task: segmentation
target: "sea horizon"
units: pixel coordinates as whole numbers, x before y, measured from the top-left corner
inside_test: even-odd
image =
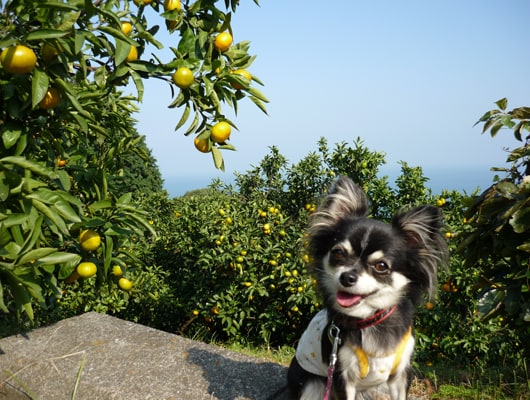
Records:
[[[477,191],[482,191],[493,184],[494,176],[499,173],[491,171],[487,168],[471,167],[445,168],[423,167],[423,174],[428,180],[425,185],[435,195],[439,194],[444,190],[450,191],[455,190],[463,193],[470,194]],[[170,197],[180,197],[191,191],[206,188],[211,184],[214,179],[219,179],[226,184],[234,184],[236,176],[232,173],[226,173],[226,175],[217,176],[206,175],[184,176],[163,176],[164,183],[163,187],[168,193]],[[395,186],[395,179],[400,175],[401,171],[399,167],[382,168],[378,176],[387,176],[391,186]]]

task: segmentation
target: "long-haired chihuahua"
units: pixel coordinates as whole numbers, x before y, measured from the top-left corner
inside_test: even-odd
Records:
[[[446,262],[447,246],[441,233],[442,215],[438,208],[431,206],[421,206],[396,214],[390,224],[368,218],[369,204],[365,193],[348,177],[339,177],[321,206],[312,216],[308,228],[309,248],[312,266],[325,306],[312,320],[300,340],[288,372],[289,387],[294,398],[308,400],[349,400],[360,399],[362,394],[387,382],[391,400],[406,400],[411,380],[410,362],[414,347],[413,322],[415,312],[427,293],[431,297],[436,287],[437,269]]]

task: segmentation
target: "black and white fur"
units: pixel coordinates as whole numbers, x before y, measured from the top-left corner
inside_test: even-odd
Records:
[[[437,268],[445,262],[447,255],[447,247],[440,230],[442,226],[442,215],[438,208],[430,206],[421,206],[396,214],[390,224],[368,218],[369,204],[364,192],[347,177],[339,177],[321,206],[312,216],[308,229],[310,254],[312,258],[313,270],[325,303],[328,323],[332,322],[341,329],[337,363],[333,378],[330,399],[341,400],[361,399],[361,393],[373,389],[359,376],[360,362],[352,349],[361,348],[363,353],[376,357],[383,357],[393,352],[412,327],[414,315],[425,294],[432,295],[437,283]],[[307,400],[322,400],[325,391],[326,377],[305,371],[296,356],[292,361],[288,374],[289,389],[295,398]],[[393,374],[389,375],[387,381],[391,400],[406,400],[410,383],[410,362],[414,341],[412,334],[408,343]],[[389,309],[397,305],[394,312],[380,323],[364,328],[358,328],[355,322],[371,317],[379,311]],[[323,332],[321,346],[323,370],[328,368],[332,344],[327,332]]]

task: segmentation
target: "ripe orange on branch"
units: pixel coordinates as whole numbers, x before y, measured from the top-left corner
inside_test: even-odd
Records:
[[[132,287],[133,286],[133,282],[126,278],[122,277],[123,278],[120,278],[118,282],[118,286],[123,290],[125,291],[129,291]]]
[[[126,59],[127,62],[136,61],[138,58],[138,51],[136,47],[135,46],[131,46],[129,53]]]
[[[179,0],[165,0],[163,4],[164,10],[167,11],[171,11],[176,10],[180,11],[182,7],[181,5],[181,1]]]
[[[212,127],[211,134],[210,138],[216,143],[220,143],[224,142],[229,139],[231,132],[231,128],[230,124],[224,121],[221,121],[216,124]]]
[[[184,67],[182,67],[177,69],[173,76],[172,80],[178,87],[182,89],[186,89],[190,87],[193,83],[194,81],[194,77],[193,73],[190,68]]]
[[[194,140],[194,144],[197,150],[201,151],[199,152],[207,153],[211,151],[210,147],[209,149],[209,144],[207,139],[201,139],[197,137]]]
[[[132,31],[133,28],[131,23],[127,21],[122,21],[121,24],[121,30],[125,35],[129,35]]]
[[[233,40],[232,35],[228,32],[223,32],[216,36],[216,37],[214,41],[214,45],[216,49],[222,52],[226,51],[231,45]]]
[[[4,69],[8,72],[18,74],[28,73],[32,71],[36,65],[37,59],[33,50],[23,45],[16,45],[5,48],[0,55],[0,61]]]
[[[39,107],[43,109],[50,109],[54,108],[58,106],[61,100],[61,95],[59,91],[55,88],[54,87],[50,87],[44,97],[39,103]]]
[[[242,76],[247,82],[249,84],[252,78],[252,76],[247,70],[243,69],[238,69],[230,73],[235,74]],[[231,85],[234,88],[238,90],[240,90],[244,88],[244,86],[238,83],[233,82]]]
[[[78,265],[76,270],[79,276],[83,278],[89,278],[96,274],[97,270],[97,267],[94,263],[90,262],[83,262]]]
[[[97,249],[101,244],[101,238],[98,233],[92,230],[86,229],[81,232],[79,238],[80,243],[82,248],[87,251],[93,251]]]

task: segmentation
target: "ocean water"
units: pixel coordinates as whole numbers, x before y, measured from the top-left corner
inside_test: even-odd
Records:
[[[456,190],[464,193],[470,194],[478,190],[482,191],[493,184],[493,179],[496,173],[490,171],[488,167],[481,168],[476,167],[462,166],[464,167],[438,168],[423,167],[424,176],[430,179],[426,183],[426,187],[430,188],[434,194],[438,194],[445,190]],[[164,176],[164,187],[168,192],[171,198],[181,196],[190,191],[208,187],[211,183],[213,179],[219,177],[219,175],[200,175],[196,176]],[[400,171],[398,167],[385,167],[381,169],[380,176],[387,176],[391,185],[393,185],[396,178],[400,175]],[[234,174],[227,173],[220,177],[223,183],[234,184]]]

